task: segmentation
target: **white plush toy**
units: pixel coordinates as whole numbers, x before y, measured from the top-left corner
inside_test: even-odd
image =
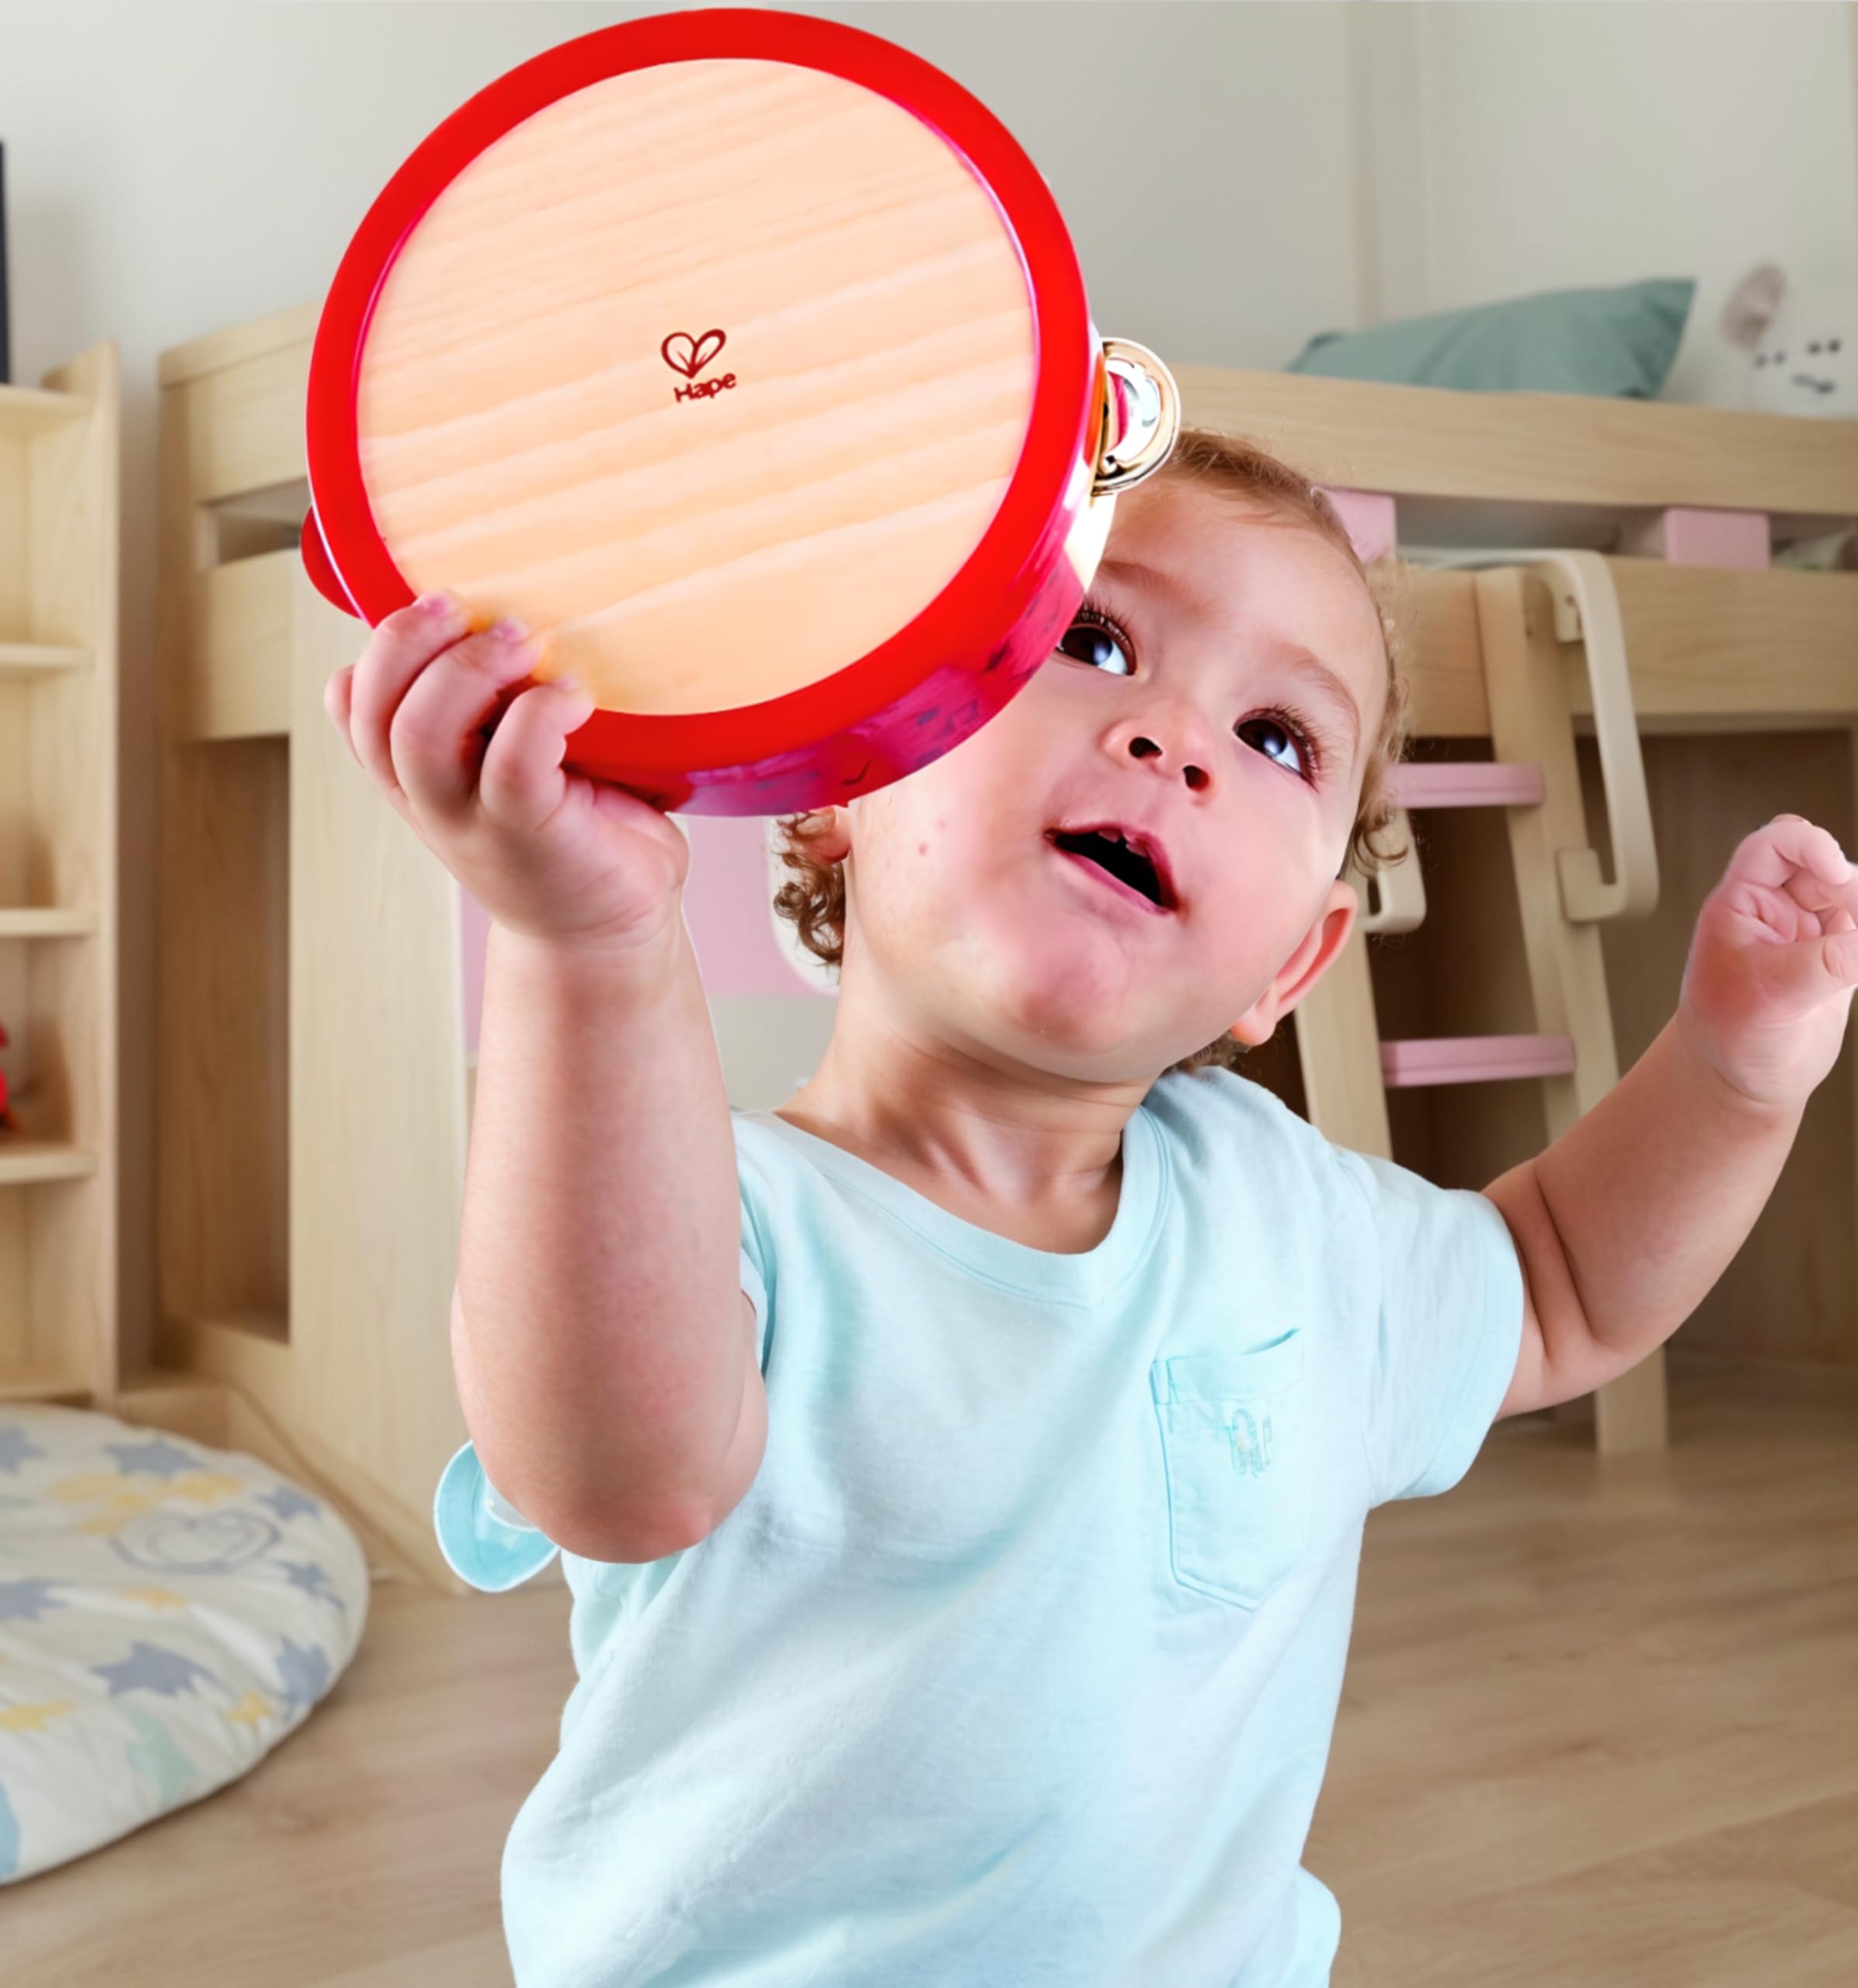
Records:
[[[1721,326],[1727,338],[1753,353],[1745,384],[1745,405],[1760,412],[1858,419],[1858,283],[1832,282],[1796,288],[1775,264],[1762,264],[1750,272],[1735,287],[1724,308]]]

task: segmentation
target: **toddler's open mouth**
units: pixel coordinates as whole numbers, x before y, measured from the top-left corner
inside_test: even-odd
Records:
[[[1149,913],[1170,913],[1178,907],[1164,850],[1150,838],[1112,822],[1089,827],[1047,830],[1046,839],[1068,859],[1091,871],[1098,879]]]

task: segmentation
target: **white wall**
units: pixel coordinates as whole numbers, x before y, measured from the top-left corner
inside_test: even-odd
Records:
[[[123,471],[124,1316],[127,1343],[145,1344],[153,1284],[152,1138],[151,676],[155,552],[155,361],[161,349],[214,328],[319,298],[365,208],[411,148],[471,93],[547,46],[664,5],[336,2],[333,0],[0,0],[0,139],[7,148],[15,379],[32,382],[71,353],[106,337],[122,347],[126,397]],[[946,69],[1000,115],[1045,173],[1073,230],[1099,329],[1146,342],[1177,360],[1272,366],[1316,325],[1350,320],[1356,307],[1344,9],[1284,5],[999,4],[804,6],[884,35]]]
[[[1822,3],[1567,5],[1529,4],[1367,8],[1355,18],[1380,189],[1380,265],[1390,315],[1469,305],[1543,289],[1619,283],[1663,275],[1696,277],[1700,290],[1666,392],[1673,399],[1732,398],[1747,360],[1720,339],[1717,320],[1730,287],[1755,262],[1776,260],[1797,279],[1858,276],[1858,146],[1853,118],[1853,9]]]

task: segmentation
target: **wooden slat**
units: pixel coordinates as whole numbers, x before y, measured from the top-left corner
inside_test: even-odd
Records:
[[[1199,366],[1174,367],[1187,421],[1257,438],[1322,484],[1393,495],[1629,508],[1683,505],[1841,517],[1858,515],[1858,456],[1846,424],[1677,405],[1561,394],[1466,392]]]
[[[0,1365],[0,1404],[15,1402],[57,1402],[75,1406],[83,1406],[92,1399],[92,1388],[80,1375],[56,1368],[16,1368]]]
[[[1650,560],[1616,559],[1607,561],[1620,597],[1635,711],[1642,720],[1758,717],[1768,723],[1787,718],[1858,717],[1858,575],[1776,568],[1758,573],[1672,566]],[[1591,698],[1582,673],[1573,693],[1575,713],[1591,715]]]
[[[0,909],[0,939],[36,939],[93,936],[99,930],[99,918],[95,911],[64,908],[14,907]]]
[[[1389,583],[1388,603],[1397,624],[1400,647],[1397,659],[1408,686],[1408,729],[1415,737],[1450,738],[1488,736],[1489,714],[1477,617],[1474,578],[1470,572],[1402,568]]]
[[[304,442],[303,429],[310,348],[308,341],[279,345],[168,388],[182,406],[190,502],[204,506],[293,481],[304,475]]]
[[[76,1180],[94,1175],[99,1170],[99,1155],[67,1142],[0,1134],[0,1187],[50,1181]]]
[[[310,302],[259,319],[214,330],[184,344],[167,349],[158,356],[158,384],[165,388],[297,345],[308,348],[312,341],[321,305]]]
[[[1383,1080],[1388,1088],[1425,1087],[1571,1075],[1574,1067],[1574,1045],[1565,1035],[1507,1034],[1473,1037],[1412,1038],[1383,1041],[1379,1049]]]
[[[184,658],[176,716],[180,736],[196,742],[287,735],[289,727],[289,655],[292,578],[299,562],[294,550],[265,554],[210,568],[197,577],[191,643]]]
[[[31,388],[14,385],[0,385],[0,436],[31,438],[68,423],[85,420],[91,411],[92,401],[85,392]]]
[[[35,676],[61,670],[86,668],[95,663],[95,652],[87,647],[0,642],[0,678]]]
[[[356,655],[358,624],[322,600],[299,568],[293,581],[290,809],[290,1291],[293,1385],[287,1425],[334,1480],[378,1487],[373,1514],[433,1580],[451,1583],[430,1529],[430,1502],[440,1471],[466,1434],[451,1369],[450,1321],[462,1208],[467,1120],[458,885],[428,849],[396,818],[325,718],[322,700],[329,676]]]
[[[1505,811],[1537,1030],[1568,1037],[1576,1047],[1572,1070],[1542,1082],[1549,1139],[1559,1138],[1616,1085],[1620,1075],[1599,926],[1570,922],[1562,913],[1556,852],[1586,845],[1589,839],[1570,708],[1568,655],[1557,639],[1549,589],[1538,576],[1499,568],[1476,576],[1491,708],[1491,744],[1498,759],[1540,765],[1547,790],[1542,807]],[[1668,1436],[1662,1347],[1598,1391],[1595,1399],[1597,1444],[1603,1453],[1665,1447]]]
[[[1386,787],[1390,801],[1408,810],[1467,807],[1480,808],[1540,805],[1545,791],[1540,767],[1489,762],[1409,762],[1392,769]]]

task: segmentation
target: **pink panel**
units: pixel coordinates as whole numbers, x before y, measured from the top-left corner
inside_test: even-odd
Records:
[[[691,834],[691,864],[683,902],[685,917],[708,996],[808,994],[831,999],[801,977],[779,947],[772,922],[764,821],[759,818],[687,815],[682,818]]]
[[[1574,1069],[1573,1046],[1567,1036],[1512,1035],[1455,1038],[1435,1038],[1384,1041],[1380,1047],[1383,1083],[1390,1089],[1571,1074]]]
[[[756,818],[685,815],[683,819],[691,831],[691,865],[684,893],[684,912],[707,993],[711,996],[805,994],[823,999],[832,997],[799,975],[781,951],[772,926],[763,822]],[[489,919],[482,905],[461,888],[461,964],[466,1049],[472,1055],[478,1051],[482,1007],[485,961]]]
[[[1662,558],[1670,563],[1737,570],[1765,570],[1770,562],[1771,537],[1769,514],[1693,507],[1672,507],[1625,534],[1622,547],[1628,554]]]
[[[1394,804],[1409,808],[1506,805],[1539,805],[1544,799],[1543,779],[1540,766],[1522,763],[1407,763],[1395,767],[1389,779],[1389,792]]]
[[[1397,516],[1395,501],[1390,495],[1331,487],[1324,490],[1348,530],[1358,558],[1366,565],[1394,552],[1397,539]]]

